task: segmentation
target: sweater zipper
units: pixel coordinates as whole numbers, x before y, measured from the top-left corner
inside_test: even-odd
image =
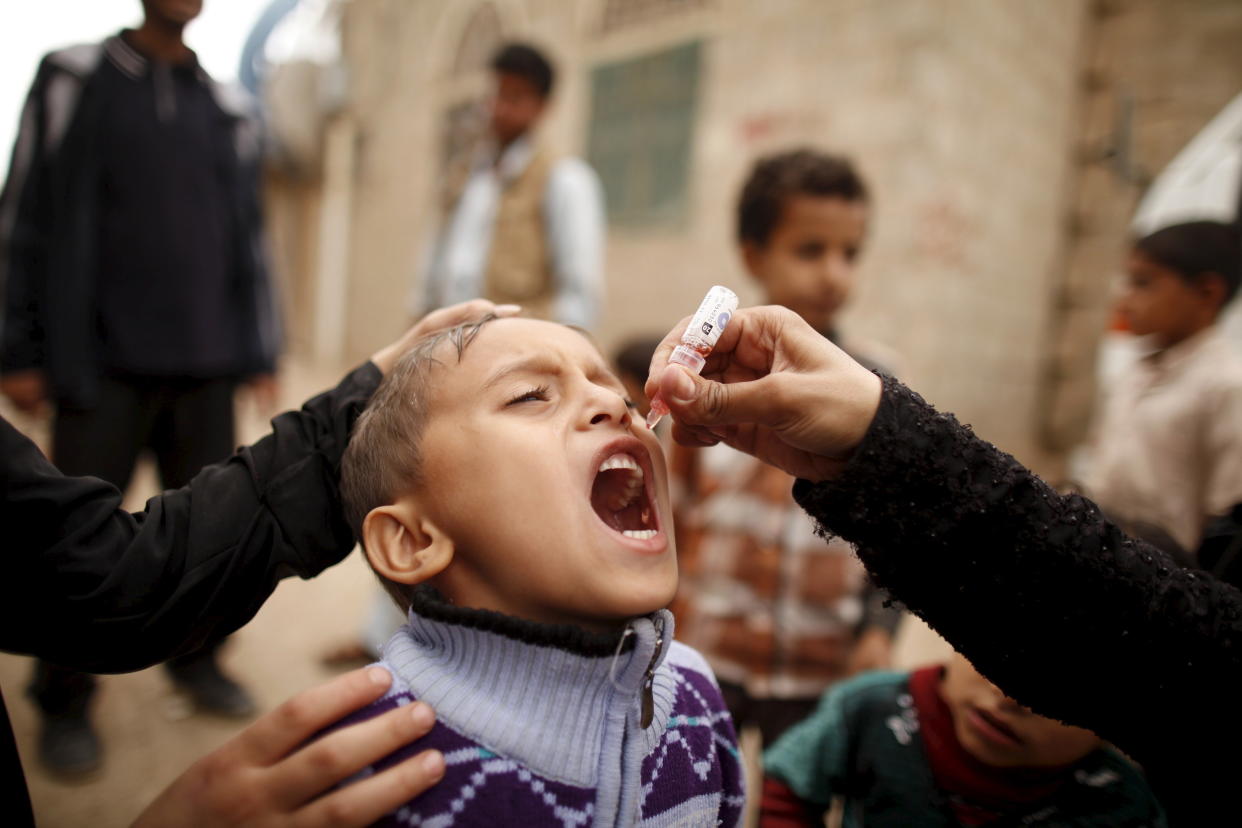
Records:
[[[663,624],[661,622],[657,627],[657,634],[654,651],[651,660],[645,673],[641,690],[641,700],[640,727],[644,730],[650,726],[654,718],[654,702],[653,693],[654,677],[662,649],[664,638]]]

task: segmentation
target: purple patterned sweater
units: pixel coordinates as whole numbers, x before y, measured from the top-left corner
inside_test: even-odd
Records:
[[[423,597],[384,649],[382,664],[396,676],[386,696],[331,728],[371,718],[418,698],[430,704],[438,717],[431,734],[363,771],[367,776],[429,747],[441,750],[448,761],[445,779],[377,824],[429,828],[457,826],[733,826],[740,823],[744,798],[742,773],[733,725],[710,669],[698,652],[672,640],[673,618],[666,610],[630,621],[624,638],[595,636],[576,628],[536,624],[485,611],[460,609]]]

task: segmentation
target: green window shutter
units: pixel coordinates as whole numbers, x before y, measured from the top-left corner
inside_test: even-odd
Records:
[[[593,70],[588,159],[599,174],[604,188],[610,223],[618,226],[637,227],[680,225],[687,219],[689,175],[701,60],[701,40],[653,54],[598,66]]]

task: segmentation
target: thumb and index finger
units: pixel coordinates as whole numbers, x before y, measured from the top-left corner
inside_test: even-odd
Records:
[[[669,362],[669,357],[680,342],[691,317],[684,318],[666,335],[654,352],[645,391],[649,399],[659,393],[679,423],[697,426],[720,426],[744,423],[766,424],[775,414],[770,395],[770,383],[765,382],[773,368],[781,329],[787,321],[783,317],[792,312],[780,307],[754,307],[739,310],[722,333],[707,361],[706,377],[694,374],[678,364]],[[751,379],[733,382],[717,382],[708,377],[721,373],[717,370],[725,364],[743,364]]]
[[[747,423],[766,424],[773,412],[770,395],[766,393],[766,383],[762,379],[728,384],[707,379],[694,374],[677,364],[670,364],[660,377],[657,388],[676,420],[684,425],[708,427]]]

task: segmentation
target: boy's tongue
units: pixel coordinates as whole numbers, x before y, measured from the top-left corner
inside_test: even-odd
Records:
[[[604,523],[618,532],[642,532],[653,529],[644,488],[644,474],[635,460],[627,454],[615,454],[602,463],[592,484],[591,501],[594,509]]]

